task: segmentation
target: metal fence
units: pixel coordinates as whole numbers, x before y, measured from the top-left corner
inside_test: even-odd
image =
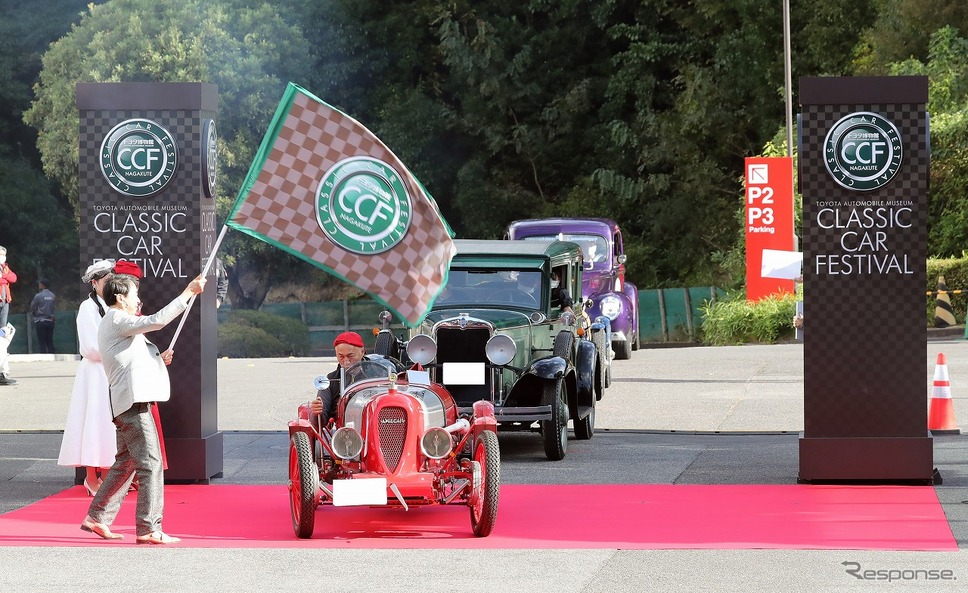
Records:
[[[318,356],[333,354],[332,341],[342,331],[355,331],[361,334],[368,349],[372,350],[375,342],[374,329],[379,327],[378,317],[384,306],[368,298],[336,301],[265,304],[260,309],[265,312],[302,321],[308,327],[311,355]],[[692,287],[688,288],[647,289],[638,290],[640,318],[639,326],[640,340],[644,343],[696,341],[702,324],[702,307],[705,302],[717,300],[725,294],[723,290],[712,287]],[[76,354],[78,350],[75,319],[76,311],[57,311],[54,335],[55,353]],[[18,335],[8,349],[11,354],[33,353],[37,351],[36,333],[27,313],[9,315],[9,322],[16,327]],[[233,309],[227,302],[218,312],[219,323],[224,322]],[[404,324],[397,322],[391,326],[395,334],[404,330]]]

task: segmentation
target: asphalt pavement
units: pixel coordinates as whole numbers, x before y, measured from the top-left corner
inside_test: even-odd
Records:
[[[908,576],[949,569],[963,584],[968,576],[968,436],[936,436],[935,461],[944,482],[935,487],[960,549],[956,553],[783,550],[405,550],[191,549],[20,548],[0,546],[0,591],[265,591],[318,587],[334,591],[503,591],[514,590],[570,592],[627,591],[833,591],[915,586],[937,591],[963,590],[956,582],[900,579],[887,582],[858,579],[845,572],[845,562]],[[796,484],[798,438],[803,426],[803,368],[801,343],[768,346],[649,348],[636,351],[631,360],[614,362],[613,382],[598,406],[595,437],[589,441],[570,441],[568,456],[561,462],[545,461],[539,441],[528,435],[501,435],[503,483]],[[288,437],[284,428],[298,405],[313,396],[312,378],[333,368],[333,358],[218,359],[219,427],[224,433],[224,472],[214,483],[285,484]],[[19,385],[0,388],[0,513],[24,506],[71,485],[74,470],[55,465],[76,362],[71,356],[14,356],[10,368]],[[925,398],[929,397],[938,352],[946,354],[956,417],[968,433],[968,341],[950,332],[926,343]]]

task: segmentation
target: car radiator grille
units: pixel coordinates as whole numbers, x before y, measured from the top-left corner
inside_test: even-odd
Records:
[[[385,407],[380,410],[378,415],[380,447],[381,453],[387,468],[391,471],[396,470],[401,458],[408,427],[407,416],[405,410],[399,407]]]
[[[491,336],[489,329],[482,327],[475,327],[462,329],[442,327],[438,329],[436,336],[438,347],[437,363],[452,362],[487,362],[485,351],[486,344]],[[491,373],[486,373],[485,385],[446,385],[459,406],[468,406],[479,400],[490,398],[490,391]],[[442,382],[442,371],[438,371],[437,380]]]

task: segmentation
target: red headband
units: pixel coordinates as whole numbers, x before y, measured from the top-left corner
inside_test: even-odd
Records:
[[[349,345],[362,348],[364,346],[362,338],[360,335],[354,332],[343,332],[336,337],[333,344],[335,347],[341,344],[349,344]]]

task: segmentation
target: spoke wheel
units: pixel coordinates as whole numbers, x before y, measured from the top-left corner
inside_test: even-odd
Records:
[[[318,503],[319,481],[319,470],[315,463],[309,437],[306,433],[297,432],[292,435],[290,446],[289,466],[291,515],[293,529],[298,538],[308,538],[312,536],[315,522],[315,511]]]
[[[470,506],[471,524],[475,536],[484,537],[490,534],[496,521],[500,491],[500,454],[498,440],[496,434],[491,431],[485,431],[480,434],[475,443],[474,450],[474,460],[480,465],[481,471],[480,489],[473,504]]]

